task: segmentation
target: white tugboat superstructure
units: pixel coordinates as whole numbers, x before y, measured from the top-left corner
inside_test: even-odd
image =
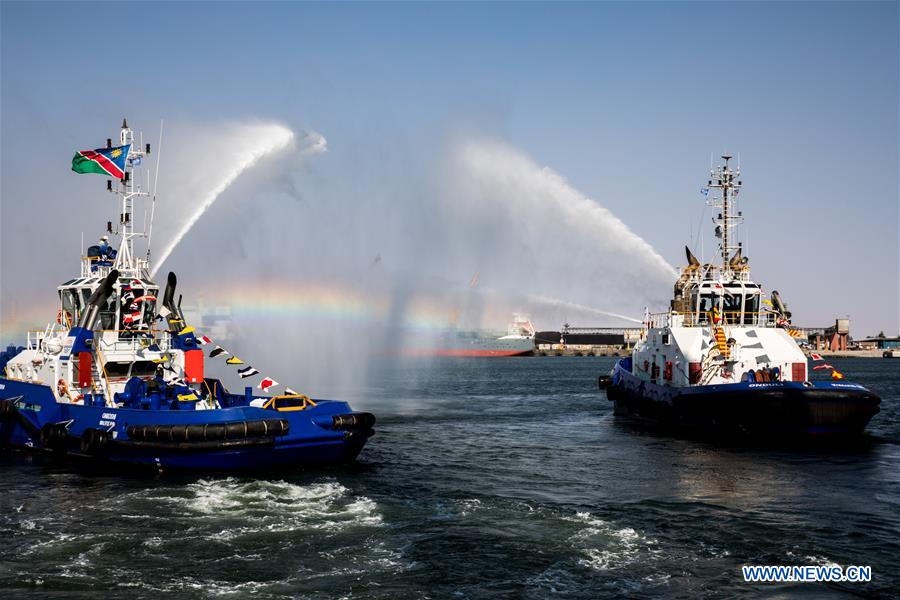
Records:
[[[707,188],[718,190],[709,204],[720,212],[714,220],[719,246],[719,264],[702,264],[686,249],[688,261],[675,285],[674,296],[667,313],[648,314],[646,337],[633,350],[635,373],[639,378],[679,386],[733,383],[752,378],[806,381],[807,358],[789,332],[787,316],[772,308],[767,310],[762,286],[752,281],[747,257],[742,256],[742,245],[734,242],[742,213],[735,211],[734,203],[741,186],[740,171],[729,168],[730,156],[723,156],[725,165],[713,171]]]
[[[644,332],[631,357],[618,361],[610,377],[601,377],[601,386],[615,403],[617,414],[641,417],[670,424],[753,433],[809,434],[822,433],[845,434],[859,433],[878,410],[879,398],[858,384],[847,382],[809,382],[806,356],[793,336],[797,333],[790,325],[791,316],[776,290],[766,299],[763,287],[751,278],[749,262],[737,237],[737,226],[744,216],[736,208],[736,199],[741,189],[740,170],[730,167],[731,156],[724,155],[722,167],[712,170],[705,192],[715,190],[709,204],[717,211],[714,221],[720,254],[716,263],[702,264],[686,246],[687,266],[681,269],[668,312],[646,314]]]

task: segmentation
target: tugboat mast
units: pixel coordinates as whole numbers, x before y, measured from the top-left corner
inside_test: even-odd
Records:
[[[142,277],[149,268],[149,260],[136,257],[133,246],[133,239],[140,237],[148,237],[149,231],[135,231],[133,210],[135,197],[149,197],[149,192],[142,189],[141,185],[135,181],[134,168],[141,165],[144,155],[150,152],[149,144],[144,148],[134,143],[134,132],[127,126],[127,120],[123,119],[120,135],[120,146],[130,146],[125,165],[124,176],[115,186],[110,180],[107,189],[121,196],[120,230],[121,244],[114,267],[123,275],[131,277]]]
[[[715,235],[721,239],[720,246],[723,272],[730,271],[730,261],[734,256],[734,252],[741,250],[741,243],[732,246],[732,240],[737,236],[731,234],[742,220],[742,212],[735,214],[732,205],[741,188],[742,182],[736,179],[740,174],[740,169],[732,170],[728,164],[732,156],[723,154],[725,164],[711,171],[711,178],[708,183],[709,188],[721,189],[721,197],[714,197],[710,203],[711,207],[722,209],[714,221],[717,225]]]

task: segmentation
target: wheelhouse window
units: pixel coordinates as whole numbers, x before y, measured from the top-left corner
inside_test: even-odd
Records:
[[[100,329],[105,330],[112,330],[116,328],[116,305],[114,296],[110,296],[100,308],[99,317]]]
[[[77,323],[82,311],[83,304],[77,290],[72,290],[69,289],[60,291],[61,301],[61,307],[63,312],[62,319],[68,322],[69,327]]]
[[[745,297],[744,320],[744,324],[753,325],[757,324],[760,307],[760,294],[747,294]]]
[[[741,319],[742,302],[743,296],[741,293],[730,292],[725,294],[723,297],[723,307],[722,311],[724,319],[726,323],[739,323]]]
[[[154,376],[156,372],[157,366],[153,361],[135,361],[133,362],[110,362],[106,363],[105,370],[108,377],[112,379],[124,379],[134,377],[148,378]]]
[[[718,296],[714,294],[702,294],[699,298],[699,322],[704,323],[709,322],[709,312],[713,310],[713,308],[717,306],[718,302]]]

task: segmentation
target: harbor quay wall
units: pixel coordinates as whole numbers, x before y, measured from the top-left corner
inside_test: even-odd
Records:
[[[572,345],[558,344],[536,344],[534,352],[534,356],[629,356],[631,353],[631,348],[623,345],[601,345],[579,344]]]

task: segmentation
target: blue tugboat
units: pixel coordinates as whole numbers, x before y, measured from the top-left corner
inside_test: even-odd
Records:
[[[776,290],[765,299],[761,285],[751,280],[748,262],[740,243],[734,244],[737,225],[743,217],[733,206],[741,187],[740,170],[729,167],[730,156],[723,156],[724,165],[712,171],[705,193],[713,192],[710,205],[719,211],[715,223],[722,264],[703,264],[686,248],[688,265],[681,270],[669,311],[658,314],[647,314],[641,340],[635,347],[631,357],[619,359],[609,376],[601,376],[599,383],[615,406],[615,414],[639,419],[667,427],[709,435],[736,435],[757,438],[806,439],[813,437],[851,437],[861,434],[872,417],[879,412],[880,398],[862,385],[843,380],[843,375],[824,363],[813,367],[831,369],[832,381],[809,381],[808,360],[795,338],[800,333],[790,325],[791,316]]]
[[[152,279],[149,258],[136,257],[133,241],[150,233],[133,230],[133,203],[148,196],[133,175],[151,146],[135,147],[133,131],[123,121],[119,146],[78,153],[72,170],[110,175],[106,189],[121,196],[121,213],[116,231],[108,222],[108,233],[122,238],[118,250],[110,246],[108,236],[103,236],[99,245],[88,248],[78,276],[58,286],[59,306],[56,319],[42,330],[30,332],[24,346],[7,348],[0,356],[0,445],[108,462],[147,465],[160,469],[227,470],[353,461],[373,433],[374,415],[352,411],[347,402],[313,399],[285,388],[283,395],[257,395],[250,386],[241,393],[229,393],[220,380],[204,376],[206,338],[185,322],[179,301],[175,303],[176,276],[170,272],[160,301],[159,287]],[[265,378],[258,386],[265,392],[278,384]],[[251,367],[243,368],[242,377],[259,374]],[[219,346],[210,355],[225,353]]]

